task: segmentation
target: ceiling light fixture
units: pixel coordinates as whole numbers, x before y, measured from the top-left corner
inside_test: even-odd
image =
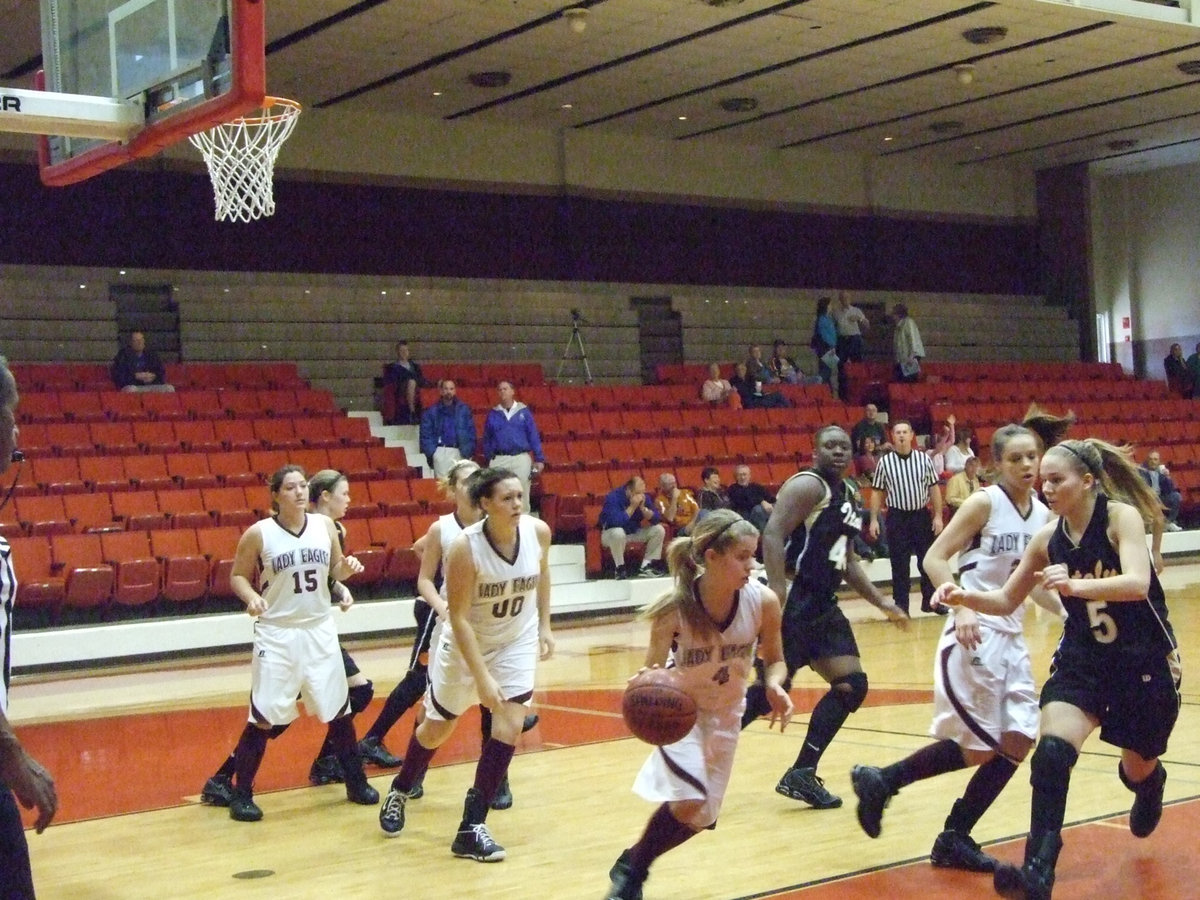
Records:
[[[467,80],[474,86],[482,88],[498,88],[508,85],[512,77],[510,72],[502,70],[475,72],[471,73],[467,76]]]
[[[976,45],[985,45],[994,43],[1004,39],[1007,35],[1007,28],[1000,26],[985,26],[965,30],[961,35],[970,43]]]
[[[583,7],[571,7],[563,10],[562,15],[567,21],[571,31],[577,34],[583,33],[587,29],[589,10]]]
[[[953,67],[953,71],[959,84],[966,86],[972,84],[975,78],[975,67],[970,64],[958,64]]]

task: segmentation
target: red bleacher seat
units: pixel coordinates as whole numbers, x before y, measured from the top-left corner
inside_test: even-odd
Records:
[[[261,418],[252,420],[253,431],[264,447],[275,449],[300,449],[303,445],[303,441],[296,434],[293,424],[293,420],[288,418]]]
[[[66,607],[87,609],[106,606],[111,598],[114,582],[114,569],[104,561],[101,549],[100,535],[94,534],[57,534],[50,537],[52,564],[63,573],[64,581],[63,603]]]
[[[53,572],[49,539],[44,536],[31,537],[13,537],[9,539],[12,552],[12,560],[19,585],[21,606],[47,610],[52,617],[56,617],[63,600],[66,579]]]
[[[143,405],[141,393],[109,390],[99,392],[101,406],[109,419],[124,421],[142,421],[149,419],[149,414]]]
[[[157,453],[172,453],[177,452],[181,449],[182,443],[177,436],[172,422],[164,421],[146,420],[131,423],[133,437],[137,444],[144,452]]]
[[[152,392],[141,394],[143,408],[150,417],[157,420],[183,420],[189,418],[189,411],[184,407],[180,393],[170,392]]]
[[[237,546],[241,536],[242,530],[231,525],[212,528],[198,529],[196,533],[198,550],[209,560],[210,567],[209,580],[209,596],[226,598],[235,596],[230,584],[230,577]]]
[[[104,491],[63,495],[64,510],[72,522],[76,532],[86,533],[118,530],[122,527],[115,519],[109,494]]]
[[[62,494],[46,495],[14,496],[13,501],[17,520],[21,523],[23,531],[30,536],[47,535],[73,532],[73,526],[63,504]]]
[[[56,449],[59,456],[74,456],[97,455],[96,447],[92,441],[87,424],[81,423],[49,422],[45,425],[47,439]]]
[[[379,444],[375,444],[366,448],[367,457],[372,467],[378,472],[381,477],[392,478],[404,478],[413,476],[412,467],[403,447],[386,447]],[[347,451],[338,451],[330,450],[331,465],[335,453],[343,453]]]
[[[104,421],[108,418],[102,405],[99,393],[92,391],[59,391],[59,406],[65,419],[74,422],[95,422]]]
[[[213,524],[213,518],[204,505],[200,488],[178,488],[171,490],[165,490],[156,492],[159,509],[168,514],[171,528],[193,529],[206,527]]]
[[[247,454],[243,451],[226,451],[208,454],[208,463],[210,472],[219,478],[223,486],[242,486],[259,485],[263,483],[262,474],[250,469]]]
[[[100,454],[119,455],[136,453],[139,449],[139,444],[130,422],[109,421],[92,423],[89,427],[91,439]]]
[[[255,434],[252,420],[246,418],[234,419],[214,420],[213,427],[215,436],[227,450],[240,450],[247,451],[263,448],[263,443]]]
[[[60,405],[58,393],[53,391],[44,392],[22,392],[18,409],[18,423],[39,423],[62,422],[65,417]]]
[[[124,459],[124,466],[126,475],[139,491],[169,490],[175,483],[167,468],[165,456],[161,454],[128,455]]]
[[[199,551],[195,529],[175,529],[171,530],[150,530],[151,553],[162,563],[162,597],[173,602],[180,603],[196,600],[205,595],[208,589],[209,573],[209,562]]]
[[[201,489],[203,507],[215,516],[219,525],[245,528],[257,521],[261,517],[254,501],[249,498],[245,487],[237,486],[225,486],[225,487]]]
[[[92,492],[110,492],[131,490],[133,486],[125,472],[123,457],[119,456],[78,457],[80,477]]]
[[[377,479],[366,483],[362,488],[373,504],[387,516],[411,515],[422,511],[422,504],[413,498],[409,488],[410,481],[406,479]],[[416,479],[411,483],[417,483]]]
[[[154,490],[137,490],[128,492],[115,493],[111,495],[114,516],[124,522],[126,530],[148,530],[152,528],[165,528],[170,526],[168,516],[158,508],[157,496]]]
[[[369,420],[363,417],[352,417],[348,416],[340,417],[335,416],[329,419],[333,434],[340,439],[344,446],[358,446],[371,447],[383,443],[371,435]]]
[[[371,545],[382,547],[388,552],[387,563],[384,579],[388,581],[412,581],[418,576],[420,567],[420,559],[412,549],[414,538],[411,518],[407,516],[374,517],[367,522]]]
[[[103,559],[114,568],[113,601],[120,605],[133,606],[150,603],[160,595],[161,565],[152,555],[147,533],[142,531],[104,533],[100,535]]]
[[[87,487],[81,475],[77,457],[39,457],[28,461],[33,479],[39,486],[42,492],[62,494],[84,492]]]
[[[208,453],[172,453],[165,456],[168,473],[179,486],[186,488],[193,488],[216,487],[220,485],[220,479],[210,471],[208,463]]]
[[[235,418],[254,418],[267,415],[261,405],[258,391],[243,389],[226,389],[219,392],[220,404],[227,414]]]
[[[221,402],[219,391],[211,389],[186,390],[179,394],[181,406],[191,418],[218,420],[228,418],[228,414]]]

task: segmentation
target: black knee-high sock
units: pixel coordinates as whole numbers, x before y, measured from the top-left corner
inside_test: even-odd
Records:
[[[492,732],[492,712],[488,707],[480,705],[480,712],[481,746],[486,745],[491,738]]]
[[[236,751],[231,752],[215,773],[213,777],[219,777],[223,776],[232,779],[235,772]]]
[[[812,713],[803,746],[794,764],[794,768],[816,768],[823,753],[849,715],[849,710],[831,689],[817,704]]]
[[[917,781],[965,768],[965,763],[960,746],[952,740],[943,740],[922,748],[901,760],[882,769],[883,775],[893,792]]]
[[[513,745],[489,738],[484,745],[476,769],[473,787],[482,799],[484,806],[489,806],[499,785],[506,775],[515,750]]]
[[[422,745],[414,732],[410,740],[401,769],[394,778],[391,785],[393,789],[408,793],[424,776],[432,759],[436,752],[436,748],[427,748]]]
[[[1035,752],[1036,763],[1031,763],[1030,783],[1033,789],[1031,811],[1031,836],[1038,836],[1062,830],[1071,773],[1078,758],[1078,752],[1066,741],[1055,736],[1043,736]]]
[[[965,834],[969,834],[983,814],[987,811],[1017,770],[1017,765],[1008,758],[998,755],[979,766],[972,776],[961,799],[956,801],[945,823],[945,829]]]
[[[629,861],[633,873],[644,879],[652,863],[663,854],[687,841],[697,833],[692,827],[680,822],[673,816],[667,803],[662,803],[652,815],[641,838],[629,851]]]
[[[248,723],[239,740],[235,753],[236,788],[243,791],[252,792],[254,779],[261,763],[269,736],[269,732]]]
[[[389,694],[377,718],[364,736],[383,740],[387,733],[396,723],[424,694],[427,683],[427,673],[423,667],[409,670],[404,677]]]

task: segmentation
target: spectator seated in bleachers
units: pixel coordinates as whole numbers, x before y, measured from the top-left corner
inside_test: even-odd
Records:
[[[615,577],[619,579],[629,577],[625,562],[625,548],[628,540],[645,543],[643,562],[634,577],[656,577],[666,575],[667,571],[662,555],[666,532],[656,508],[647,502],[645,481],[639,476],[633,476],[622,486],[611,491],[606,495],[600,515],[601,543],[612,555],[615,567]]]
[[[980,463],[977,457],[971,456],[966,459],[964,468],[952,476],[946,484],[945,500],[951,516],[955,513],[968,497],[982,486],[979,476]]]
[[[439,385],[439,401],[422,414],[419,433],[419,446],[436,478],[445,479],[452,468],[460,459],[469,459],[474,455],[476,443],[476,431],[472,412],[468,405],[457,398],[455,381],[443,378]]]
[[[673,528],[676,535],[686,535],[699,510],[699,504],[690,490],[679,486],[675,474],[665,471],[659,478],[659,488],[655,498],[655,505],[662,520]]]
[[[740,395],[729,381],[721,377],[720,365],[715,362],[709,365],[708,378],[703,384],[701,390],[701,399],[714,406],[729,406],[735,408],[741,408],[742,404]]]
[[[130,334],[128,345],[119,349],[110,367],[110,376],[117,389],[129,392],[174,392],[174,387],[166,382],[165,367],[155,352],[147,348],[144,333],[140,331],[135,331]]]
[[[708,466],[701,470],[701,486],[696,498],[700,508],[694,521],[699,522],[702,518],[715,509],[726,509],[731,507],[727,492],[723,489],[719,472],[715,467]]]
[[[749,376],[746,363],[739,362],[736,366],[736,373],[730,382],[739,395],[742,407],[747,409],[785,407],[790,405],[786,397],[779,393],[763,391],[763,382]]]
[[[1155,492],[1163,506],[1166,523],[1165,530],[1175,532],[1182,530],[1177,522],[1182,500],[1182,495],[1171,478],[1167,467],[1161,463],[1160,451],[1153,450],[1148,454],[1145,464],[1139,468],[1139,473],[1143,479]]]
[[[735,467],[735,484],[729,488],[728,495],[730,507],[741,516],[752,523],[761,533],[764,529],[772,511],[775,498],[765,487],[751,480],[751,468],[745,464],[740,464]]]

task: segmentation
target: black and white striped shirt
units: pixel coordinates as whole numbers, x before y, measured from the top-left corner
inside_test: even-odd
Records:
[[[879,459],[871,485],[876,489],[886,491],[888,508],[905,511],[915,511],[926,507],[929,497],[929,488],[937,483],[938,479],[931,460],[925,453],[915,449],[903,456],[895,451],[886,454]]]
[[[16,595],[17,583],[12,560],[12,550],[6,538],[0,535],[0,646],[2,654],[2,688],[0,688],[0,712],[7,714],[7,700],[11,669],[11,635],[12,613]]]

